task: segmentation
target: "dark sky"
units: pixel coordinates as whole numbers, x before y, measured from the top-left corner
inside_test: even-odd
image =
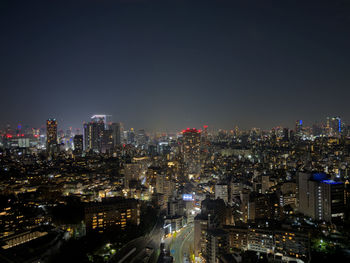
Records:
[[[198,1],[182,0],[110,0],[30,1],[0,0],[0,85],[1,89],[0,124],[20,122],[34,126],[42,125],[47,117],[56,117],[61,127],[81,127],[81,123],[95,113],[112,114],[114,120],[124,122],[127,127],[167,130],[174,130],[206,124],[227,129],[237,125],[243,128],[257,127],[268,128],[278,125],[293,127],[296,118],[309,122],[323,119],[329,115],[339,115],[350,121],[350,1],[301,1],[289,0],[267,1],[202,0]]]

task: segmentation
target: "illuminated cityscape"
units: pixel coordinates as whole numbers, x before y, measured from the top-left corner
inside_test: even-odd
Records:
[[[308,1],[210,0],[148,0],[20,1],[2,0],[0,7],[0,75],[1,98],[0,109],[0,263],[297,263],[350,262],[350,62],[350,2],[343,0]]]
[[[121,123],[106,123],[106,119],[99,117],[88,123],[82,121],[84,136],[70,129],[63,133],[56,119],[47,119],[46,130],[31,128],[19,131],[8,126],[2,133],[1,139],[2,197],[2,210],[0,214],[2,249],[1,257],[10,260],[11,253],[17,253],[19,260],[33,260],[38,256],[42,262],[54,262],[59,259],[99,262],[198,262],[308,262],[323,257],[333,257],[336,252],[346,257],[350,194],[349,181],[350,127],[338,117],[326,118],[323,124],[312,129],[297,119],[295,130],[276,126],[270,130],[256,129],[245,130],[237,128],[230,130],[216,129],[204,124],[204,129],[187,128],[174,133],[152,133],[144,130],[124,129]],[[82,246],[87,241],[88,249],[71,250]],[[30,252],[24,252],[23,248],[30,248]]]

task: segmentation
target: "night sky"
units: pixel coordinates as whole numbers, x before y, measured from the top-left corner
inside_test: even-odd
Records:
[[[149,130],[179,130],[186,127],[197,127],[207,124],[212,127],[231,128],[235,125],[244,128],[258,127],[267,128],[280,125],[292,128],[296,119],[302,119],[307,122],[323,120],[327,116],[339,115],[350,122],[350,1],[280,1],[254,1],[214,0],[210,1],[170,0],[153,1],[149,0],[110,0],[30,1],[0,0],[0,84],[1,90],[0,125],[21,123],[37,127],[44,124],[48,117],[57,117],[61,128],[71,126],[78,128],[93,114],[112,114],[114,121],[122,121],[126,127],[145,128]]]

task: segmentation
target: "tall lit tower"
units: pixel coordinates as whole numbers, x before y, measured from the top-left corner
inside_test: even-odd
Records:
[[[121,133],[122,127],[121,123],[111,123],[110,125],[109,123],[109,128],[112,132],[113,146],[113,147],[117,146],[121,144]]]
[[[47,143],[46,147],[48,151],[52,151],[57,145],[57,123],[56,119],[49,119],[46,121],[47,139]]]
[[[327,127],[326,125],[328,136],[337,136],[341,134],[342,130],[342,125],[341,118],[339,117],[327,117]]]
[[[203,128],[203,133],[205,141],[207,140],[208,134],[208,125],[204,125]]]
[[[302,135],[303,121],[301,120],[297,120],[295,124],[295,134],[299,136]]]
[[[200,155],[201,135],[201,131],[194,128],[193,129],[187,128],[188,129],[182,131],[183,137],[183,155],[184,161],[185,175],[189,177],[190,178],[194,177],[196,180],[200,175],[201,166],[200,161]]]
[[[84,124],[84,132],[85,150],[88,151],[92,150],[94,151],[101,152],[103,143],[103,137],[105,130],[105,122],[106,118],[104,116],[106,115],[94,115],[91,119],[92,121]]]

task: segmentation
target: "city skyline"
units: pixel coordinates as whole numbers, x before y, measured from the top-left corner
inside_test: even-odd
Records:
[[[350,41],[348,30],[350,24],[348,15],[349,7],[345,1],[321,1],[317,7],[309,1],[284,2],[278,1],[269,6],[257,1],[214,1],[103,1],[66,2],[52,3],[41,1],[16,3],[5,0],[0,18],[3,40],[0,44],[2,101],[0,108],[0,123],[27,123],[37,127],[44,124],[43,120],[53,115],[64,127],[81,127],[81,123],[89,114],[105,112],[130,126],[158,130],[168,129],[177,130],[187,126],[198,127],[204,124],[227,129],[236,124],[242,128],[260,127],[265,129],[279,125],[292,128],[295,119],[322,120],[328,116],[342,116],[345,121],[350,114],[346,99],[350,94],[349,85],[348,48]]]
[[[112,115],[104,114],[93,114],[90,118],[86,118],[86,120],[82,121],[80,127],[79,125],[75,126],[65,125],[65,121],[55,118],[51,118],[57,120],[59,130],[79,130],[80,134],[84,128],[84,125],[90,122],[94,116],[107,116],[111,119],[105,124],[112,123],[121,123],[126,130],[132,129],[137,130],[141,130],[146,129],[149,133],[159,132],[180,133],[183,129],[194,128],[203,129],[203,127],[206,127],[213,131],[224,130],[232,130],[238,128],[244,131],[248,131],[252,129],[260,129],[266,131],[276,128],[287,128],[291,130],[296,130],[296,122],[301,122],[302,127],[307,127],[312,128],[314,124],[320,126],[327,125],[327,118],[340,118],[341,122],[341,125],[348,125],[348,122],[339,115],[332,116],[328,116],[322,119],[314,120],[307,120],[301,119],[293,120],[286,126],[281,125],[277,125],[270,127],[267,126],[261,127],[254,125],[247,127],[240,126],[239,123],[235,123],[230,126],[226,127],[221,127],[209,125],[204,122],[200,124],[196,125],[191,125],[183,126],[173,129],[166,128],[156,129],[151,127],[149,128],[142,127],[138,125],[136,126],[130,126],[128,122],[115,121]],[[46,119],[40,126],[32,126],[25,122],[9,123],[11,122],[4,123],[0,126],[0,130],[5,129],[9,126],[10,128],[14,129],[19,126],[22,128],[30,128],[40,129],[45,128]]]
[[[350,0],[271,0],[56,0],[2,0],[0,6],[0,258],[0,262],[55,263],[69,262],[92,263],[297,263],[350,262],[350,99]]]

